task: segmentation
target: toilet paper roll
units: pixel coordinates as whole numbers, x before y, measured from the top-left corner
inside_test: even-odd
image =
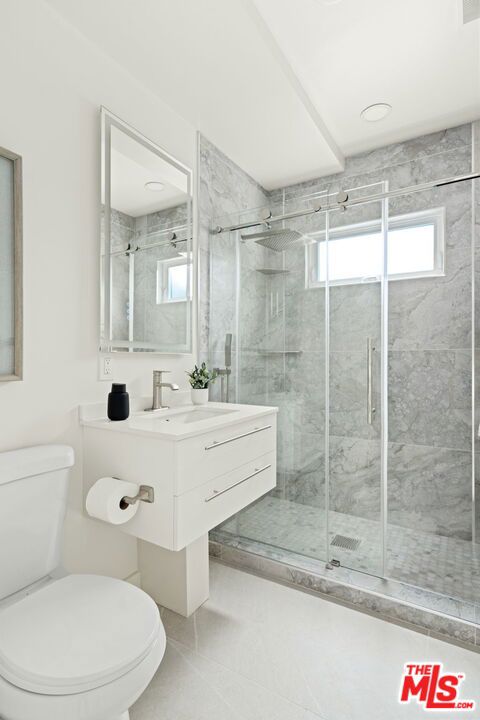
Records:
[[[86,500],[86,510],[90,516],[97,518],[116,525],[124,523],[131,519],[137,512],[139,504],[138,502],[133,505],[121,506],[121,501],[124,496],[134,496],[138,493],[139,487],[137,484],[125,481],[112,477],[102,477],[95,482],[88,492]]]

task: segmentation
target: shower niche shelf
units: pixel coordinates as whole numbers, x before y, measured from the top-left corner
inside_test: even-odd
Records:
[[[256,268],[256,271],[262,274],[267,276],[271,276],[284,275],[290,273],[290,272],[291,271],[282,269],[264,268]]]
[[[260,350],[259,353],[264,356],[279,355],[300,355],[304,352],[300,350]]]

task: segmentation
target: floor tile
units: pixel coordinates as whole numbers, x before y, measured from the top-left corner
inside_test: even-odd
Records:
[[[130,711],[131,720],[226,720],[324,720],[323,718],[287,701],[282,697],[230,670],[205,658],[179,643],[169,639],[165,658],[159,670],[144,694]]]
[[[222,720],[360,720],[422,720],[426,711],[415,701],[408,705],[399,705],[398,698],[404,665],[408,662],[442,662],[447,670],[465,673],[466,677],[461,689],[461,697],[480,703],[480,655],[311,595],[211,561],[211,598],[189,620],[163,608],[161,614],[169,640],[166,655],[150,685],[131,711],[131,720]],[[453,717],[450,712],[435,712],[436,718]]]

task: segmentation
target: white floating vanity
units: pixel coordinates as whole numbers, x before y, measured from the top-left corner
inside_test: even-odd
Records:
[[[203,406],[186,406],[174,409],[135,413],[126,421],[112,422],[104,418],[82,420],[84,436],[84,474],[85,494],[100,477],[110,476],[133,483],[153,487],[154,503],[141,502],[134,517],[118,526],[119,530],[130,534],[145,542],[139,542],[139,566],[143,587],[157,602],[185,615],[190,614],[208,598],[208,531],[276,486],[276,408],[270,407],[216,403],[209,403]]]

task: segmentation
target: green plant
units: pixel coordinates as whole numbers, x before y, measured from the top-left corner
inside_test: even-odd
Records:
[[[217,376],[215,371],[210,372],[207,368],[205,363],[203,362],[199,368],[196,364],[193,370],[187,373],[191,387],[194,389],[207,389],[210,384],[214,382]]]

